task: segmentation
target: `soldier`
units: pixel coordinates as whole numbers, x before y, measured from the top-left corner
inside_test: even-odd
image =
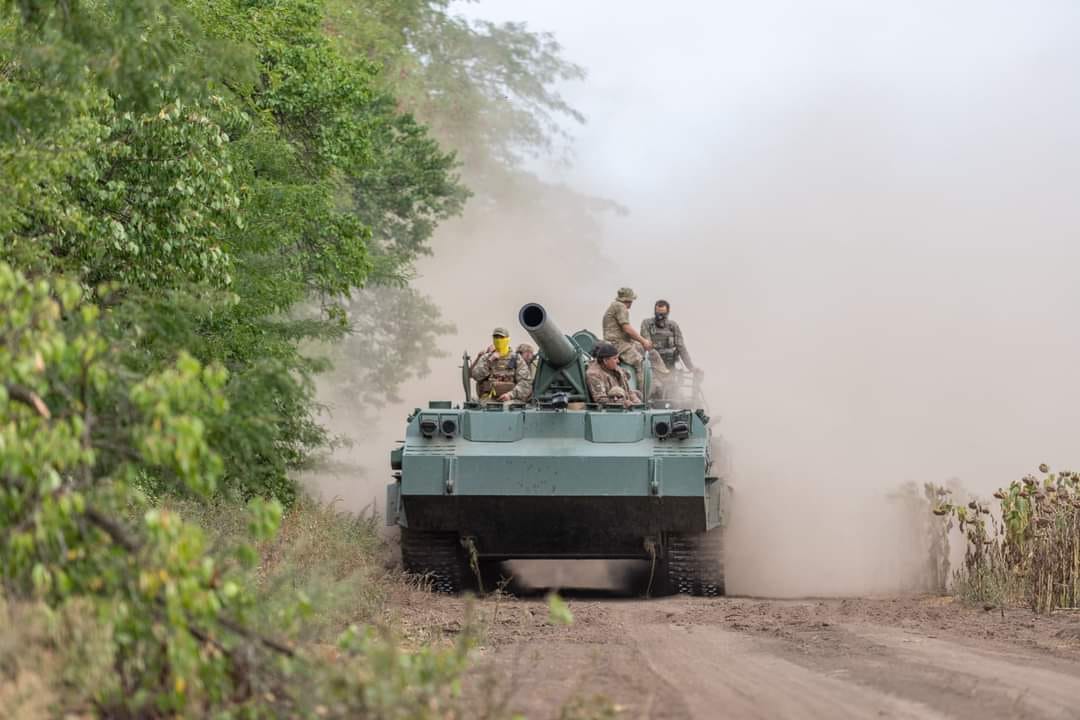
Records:
[[[675,370],[676,361],[680,360],[686,369],[696,372],[685,344],[680,327],[676,321],[669,319],[670,305],[666,300],[656,300],[654,307],[654,317],[645,319],[641,325],[640,335],[650,341],[668,369]]]
[[[513,396],[521,383],[526,381],[531,396],[531,381],[528,377],[529,371],[526,363],[522,362],[517,354],[511,352],[509,333],[503,327],[495,327],[492,333],[493,338],[492,345],[479,355],[470,370],[470,375],[477,384],[477,393],[480,400],[496,399],[501,402],[518,399]]]
[[[660,357],[653,349],[652,341],[643,337],[635,330],[630,322],[629,310],[637,296],[631,288],[623,287],[618,290],[616,298],[604,313],[602,323],[603,339],[614,345],[621,360],[634,368],[639,387],[643,381],[643,357],[641,348],[650,353],[649,357],[655,374],[666,375],[669,371]],[[658,390],[661,382],[655,382]]]
[[[528,368],[531,376],[534,376],[538,362],[538,357],[533,346],[527,343],[521,343],[517,349],[517,353]]]
[[[537,363],[537,358],[533,347],[527,343],[521,343],[517,349],[517,361],[525,371],[510,394],[510,399],[515,401],[526,402],[531,398]]]
[[[594,350],[595,361],[589,364],[586,373],[586,379],[592,401],[598,404],[622,404],[626,407],[641,403],[641,396],[635,391],[630,389],[628,376],[620,366],[617,348],[612,343],[600,341]]]

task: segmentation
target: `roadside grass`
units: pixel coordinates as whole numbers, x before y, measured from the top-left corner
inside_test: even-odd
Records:
[[[44,604],[27,602],[10,603],[0,596],[0,693],[0,714],[22,720],[58,717],[75,718],[92,716],[93,708],[89,700],[95,693],[115,686],[112,659],[111,628],[98,622],[93,607],[85,601],[70,601],[53,610]]]
[[[331,643],[351,624],[366,625],[380,623],[384,601],[393,578],[384,565],[385,547],[378,534],[379,519],[371,515],[356,515],[339,509],[335,503],[321,503],[302,495],[283,517],[280,529],[273,539],[258,546],[259,562],[251,572],[251,580],[259,603],[248,611],[257,628],[275,634],[284,634],[298,644]],[[238,506],[227,501],[212,504],[184,503],[176,507],[188,519],[201,525],[212,537],[216,555],[229,557],[250,535]],[[293,612],[299,602],[300,614]]]
[[[1000,608],[1027,604],[1022,568],[1008,559],[1001,537],[999,526],[991,517],[989,527],[966,521],[960,528],[965,540],[964,564],[952,574],[951,593],[966,604]],[[978,501],[974,501],[977,510],[979,506]]]

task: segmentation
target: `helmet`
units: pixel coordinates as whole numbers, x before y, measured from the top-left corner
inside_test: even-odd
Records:
[[[617,291],[616,300],[619,301],[631,301],[636,300],[637,296],[631,288],[627,287],[622,287]]]
[[[520,353],[530,352],[535,353],[534,347],[527,343],[521,343],[517,348],[517,352]]]
[[[492,337],[509,337],[508,331],[503,327],[495,327],[492,332]]]
[[[608,342],[604,341],[597,343],[594,349],[594,357],[598,360],[602,360],[609,357],[613,357],[618,355],[617,350],[613,344]]]

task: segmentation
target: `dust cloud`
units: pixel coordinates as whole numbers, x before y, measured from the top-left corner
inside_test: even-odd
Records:
[[[522,0],[500,10],[545,20],[595,79],[572,95],[592,122],[580,140],[577,174],[560,175],[627,203],[631,215],[607,220],[599,253],[581,265],[574,233],[550,232],[536,216],[487,217],[479,230],[466,218],[446,228],[417,285],[435,297],[458,331],[442,343],[454,356],[436,361],[431,377],[403,392],[410,407],[435,397],[459,398],[458,355],[483,347],[493,324],[517,330],[515,311],[524,301],[541,301],[565,331],[597,326],[617,286],[632,285],[641,298],[631,312],[636,325],[660,296],[670,301],[696,362],[704,368],[713,421],[732,451],[736,505],[728,542],[729,593],[788,596],[888,592],[911,589],[923,540],[886,496],[901,484],[957,477],[968,488],[984,495],[1046,461],[1057,467],[1080,465],[1076,434],[1080,421],[1080,281],[1080,203],[1080,87],[1072,79],[1080,58],[1074,39],[1080,13],[1072,4],[918,3],[871,12],[858,3],[824,2],[812,9],[781,1],[701,11],[707,40],[660,17],[647,22],[628,4],[624,33],[606,33],[607,12],[554,2],[547,10]],[[386,413],[389,437],[400,432],[402,413]]]
[[[802,53],[796,58],[777,50],[765,75],[745,63],[746,39],[715,53],[716,66],[725,68],[716,95],[730,99],[732,85],[743,90],[742,100],[723,103],[713,134],[699,133],[666,191],[635,205],[635,222],[613,223],[611,231],[631,251],[624,266],[644,298],[667,297],[707,375],[712,408],[733,451],[737,502],[729,544],[730,591],[779,596],[903,590],[920,559],[922,540],[883,497],[900,484],[955,478],[982,495],[1046,462],[1076,467],[1080,418],[1079,244],[1080,208],[1074,200],[1080,166],[1080,92],[1066,79],[1080,62],[1080,52],[1062,33],[1080,19],[1076,8],[1054,3],[1034,11],[992,3],[992,12],[971,13],[924,4],[870,14],[839,2],[809,10],[788,9],[771,48],[789,42]],[[761,33],[762,16],[749,10],[740,27],[720,30],[721,35]],[[685,83],[716,87],[706,73],[689,70]],[[831,42],[808,48],[813,37]]]
[[[379,422],[372,422],[369,408],[357,404],[352,397],[341,393],[336,382],[327,376],[321,376],[316,383],[317,398],[323,409],[317,419],[336,440],[333,446],[314,460],[311,467],[301,473],[300,482],[310,494],[321,502],[334,503],[338,509],[360,514],[385,513],[385,486],[391,481],[389,455],[397,440],[402,439],[406,415],[399,410],[396,414],[383,413]],[[341,364],[348,372],[346,361]]]

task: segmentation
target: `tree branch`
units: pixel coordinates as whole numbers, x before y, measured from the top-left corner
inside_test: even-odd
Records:
[[[6,383],[5,387],[10,398],[23,404],[36,411],[38,415],[45,419],[51,419],[51,413],[49,409],[42,399],[33,391],[23,386],[11,383]]]
[[[291,648],[271,638],[259,634],[246,628],[232,620],[222,616],[216,618],[217,623],[234,633],[246,639],[257,641],[267,648],[287,657],[291,658],[295,657],[295,651]]]
[[[125,550],[130,553],[136,553],[140,548],[139,544],[131,538],[123,528],[118,523],[102,514],[94,508],[87,506],[83,514],[88,520],[106,533],[114,542]]]

